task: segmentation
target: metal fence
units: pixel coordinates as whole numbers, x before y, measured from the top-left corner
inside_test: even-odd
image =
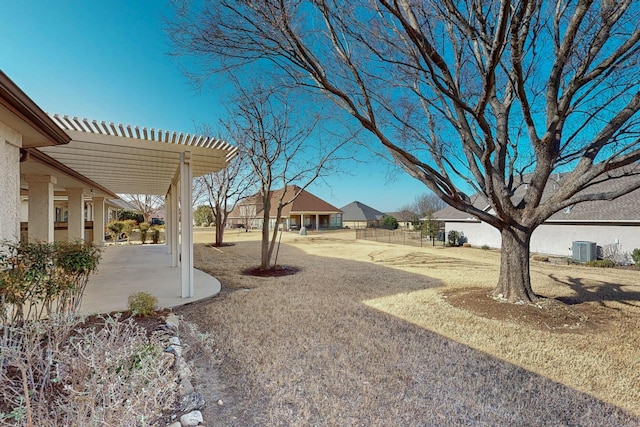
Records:
[[[392,230],[380,228],[366,228],[362,229],[356,229],[356,239],[368,240],[387,243],[407,245],[415,246],[419,247],[443,244],[443,241],[434,241],[422,235],[423,234],[419,231]]]

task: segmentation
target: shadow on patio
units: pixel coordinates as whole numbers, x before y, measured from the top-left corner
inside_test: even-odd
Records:
[[[198,269],[194,269],[194,298],[181,298],[181,267],[171,268],[171,255],[167,253],[167,245],[114,245],[105,247],[99,264],[97,274],[91,277],[87,286],[80,310],[84,314],[101,313],[128,310],[128,297],[135,293],[143,291],[154,295],[158,300],[158,306],[166,308],[178,306],[216,295],[221,290],[220,281]]]

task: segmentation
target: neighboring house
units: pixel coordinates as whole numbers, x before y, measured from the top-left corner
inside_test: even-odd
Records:
[[[343,217],[343,226],[356,229],[361,228],[366,228],[379,227],[382,225],[382,221],[385,215],[384,213],[373,208],[358,201],[355,201],[342,207],[341,210],[344,212]]]
[[[191,209],[178,210],[178,205],[191,206],[192,178],[223,169],[234,156],[237,150],[225,142],[215,138],[129,126],[79,118],[47,114],[0,70],[0,218],[0,240],[19,240],[51,242],[58,240],[103,242],[109,199],[116,199],[118,193],[153,194],[165,197],[167,204],[167,245],[172,267],[182,266],[182,297],[193,297],[193,258],[191,216]]]
[[[343,228],[343,211],[337,208],[303,189],[293,202],[283,207],[281,214],[281,222],[285,230],[299,230],[301,226],[314,230]],[[260,195],[254,195],[238,204],[228,217],[228,223],[230,227],[262,228],[263,214],[263,204]],[[283,188],[272,192],[269,228],[274,229],[277,213],[278,201],[282,195]],[[300,190],[298,186],[288,186],[285,191],[284,202]]]
[[[612,248],[620,254],[630,253],[635,248],[640,248],[640,189],[610,201],[592,201],[580,203],[557,212],[535,230],[532,236],[530,247],[532,252],[553,255],[572,256],[573,242],[595,242],[600,248]],[[498,249],[501,245],[500,234],[496,229],[480,221],[476,217],[448,206],[434,214],[434,218],[445,223],[446,233],[453,229],[463,233],[467,242],[474,246],[486,245]],[[622,184],[627,179],[639,179],[635,177],[624,177],[611,181],[605,181],[594,186],[592,190],[594,192]],[[483,196],[476,194],[471,199],[475,207],[491,213],[490,205]],[[562,185],[562,175],[551,180],[543,198],[547,197]],[[526,182],[515,191],[514,199],[522,198],[526,187]]]
[[[419,215],[415,213],[408,210],[402,210],[404,211],[387,213],[385,216],[393,216],[397,221],[400,229],[413,230],[414,226],[414,222],[421,220]]]

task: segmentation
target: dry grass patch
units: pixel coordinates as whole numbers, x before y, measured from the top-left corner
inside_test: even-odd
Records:
[[[547,297],[555,299],[524,307],[516,307],[484,298],[497,280],[499,257],[477,257],[478,250],[463,249],[469,256],[468,263],[452,262],[449,268],[440,268],[441,262],[428,263],[425,273],[442,280],[444,286],[440,289],[421,290],[411,294],[400,294],[367,301],[369,305],[487,353],[626,409],[638,415],[640,411],[637,404],[640,399],[640,372],[637,368],[637,362],[640,358],[640,272],[632,270],[606,270],[583,267],[533,263],[531,267],[534,290]],[[398,268],[404,268],[396,255],[389,257],[377,257],[380,263]],[[409,256],[406,268],[411,268],[413,257]]]
[[[234,388],[237,407],[209,407],[210,415],[225,425],[581,425],[637,425],[639,421],[623,411],[549,379],[546,371],[559,362],[550,347],[563,347],[555,337],[570,337],[574,332],[558,334],[526,327],[516,321],[488,319],[465,308],[452,306],[443,293],[470,288],[489,289],[483,280],[493,285],[498,255],[491,251],[405,247],[355,241],[352,233],[321,233],[303,237],[285,232],[279,261],[301,268],[296,275],[276,278],[248,277],[241,272],[259,263],[258,233],[227,233],[234,246],[216,249],[197,244],[195,251],[198,267],[213,274],[221,280],[224,290],[218,298],[182,308],[180,312],[212,334],[223,362],[217,375]],[[638,383],[632,375],[623,380],[611,374],[611,353],[596,355],[601,363],[610,363],[591,375],[602,389],[608,380],[637,391]],[[594,357],[586,350],[572,355],[572,362],[591,369],[585,358]],[[573,293],[555,281],[565,276],[557,276],[549,286],[565,289],[565,296]],[[540,367],[541,376],[537,374],[521,360]],[[212,238],[200,235],[200,241],[212,242]],[[622,370],[629,362],[617,359]],[[541,348],[531,355],[531,347]]]

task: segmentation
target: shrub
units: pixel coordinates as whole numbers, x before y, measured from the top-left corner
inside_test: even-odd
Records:
[[[0,251],[0,323],[4,326],[20,323],[28,319],[36,320],[55,315],[74,315],[79,307],[90,275],[96,271],[100,257],[100,249],[90,244],[64,242],[48,243],[41,242],[31,243],[18,243],[4,242]]]
[[[163,344],[158,336],[147,337],[146,330],[136,325],[131,318],[125,322],[106,317],[103,323],[90,327],[83,327],[74,319],[67,323],[54,320],[28,322],[17,328],[23,338],[19,346],[2,347],[3,364],[0,370],[0,407],[8,413],[0,413],[0,425],[69,426],[125,425],[130,426],[158,425],[161,412],[175,405],[176,378],[163,351]],[[61,394],[54,390],[65,390]]]
[[[138,316],[147,316],[153,314],[157,305],[158,301],[156,297],[149,293],[145,292],[138,292],[128,297],[128,306],[133,315]]]
[[[134,229],[137,225],[136,221],[132,219],[122,221],[123,224],[122,231],[126,237],[126,238],[129,243],[131,235]]]
[[[144,221],[144,217],[142,213],[137,211],[125,210],[118,212],[118,214],[117,219],[121,221],[129,220],[133,220],[137,223],[145,222]]]
[[[143,222],[139,224],[140,235],[140,239],[142,244],[146,243],[148,232],[150,228],[150,224],[146,222]]]
[[[590,267],[609,268],[615,267],[616,264],[613,261],[606,259],[602,260],[594,260],[586,262],[585,265]]]
[[[640,248],[636,248],[632,251],[631,256],[633,260],[636,265],[640,266]]]
[[[462,246],[466,248],[471,247],[471,244],[467,242],[464,242]]]
[[[64,376],[59,368],[63,358],[60,353],[77,323],[76,316],[89,276],[96,270],[101,253],[97,247],[80,243],[57,242],[53,243],[23,243],[3,242],[0,249],[0,362],[0,408],[9,410],[8,414],[0,412],[0,424],[10,421],[15,425],[73,425],[66,423],[58,423],[55,419],[43,420],[38,417],[56,416],[59,402],[46,401],[44,397],[52,388],[54,383],[62,381]]]
[[[158,244],[159,242],[160,232],[160,228],[155,226],[154,226],[150,228],[151,232],[152,242],[154,244]]]
[[[459,240],[461,235],[458,231],[454,230],[450,230],[447,235],[449,244],[452,246],[456,246],[459,244]]]
[[[390,215],[389,216],[385,216],[382,223],[383,228],[394,230],[398,228],[399,226],[398,222],[396,218]]]
[[[114,242],[118,241],[119,238],[122,232],[124,225],[125,224],[121,221],[110,221],[107,225],[107,230],[111,237]]]
[[[544,255],[533,255],[532,258],[534,261],[547,262],[549,261],[549,257]]]
[[[488,245],[484,244],[481,247],[482,250],[488,250],[491,248]]]

